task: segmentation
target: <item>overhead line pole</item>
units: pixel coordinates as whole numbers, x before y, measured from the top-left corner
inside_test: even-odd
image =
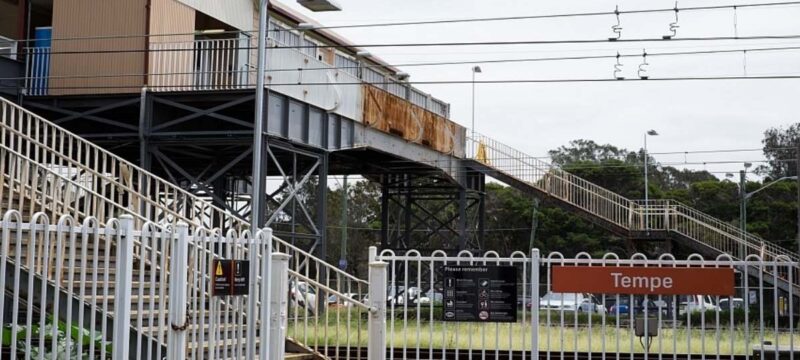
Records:
[[[265,87],[266,47],[268,12],[269,0],[260,0],[257,60],[255,101],[255,114],[254,123],[252,179],[251,210],[251,228],[256,229],[264,226],[265,199],[266,189],[265,185],[267,165],[268,141],[264,133],[268,128],[268,119],[265,115],[265,100],[269,90]]]

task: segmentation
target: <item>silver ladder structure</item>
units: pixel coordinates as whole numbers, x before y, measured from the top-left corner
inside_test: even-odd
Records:
[[[553,200],[593,222],[624,237],[645,237],[649,234],[665,233],[673,238],[684,241],[696,251],[715,256],[723,253],[742,260],[752,256],[757,256],[765,261],[788,261],[797,262],[799,257],[790,251],[709,215],[673,200],[651,200],[647,202],[629,199],[574,175],[557,167],[483,135],[475,134],[467,140],[468,167],[481,171],[524,192],[530,192]],[[800,295],[800,284],[796,280],[791,284],[783,280],[776,285]],[[800,269],[795,268],[793,279],[800,279]],[[787,274],[779,274],[782,278]]]
[[[162,286],[171,275],[169,269],[173,254],[169,246],[152,234],[169,234],[182,226],[190,229],[188,238],[196,239],[211,233],[223,246],[210,246],[211,242],[189,241],[189,252],[195,264],[189,263],[189,295],[197,308],[189,310],[187,328],[191,334],[230,334],[226,339],[218,336],[215,343],[199,341],[193,335],[187,339],[187,353],[200,358],[244,358],[245,343],[233,339],[246,331],[246,321],[241,324],[229,324],[230,329],[214,329],[205,321],[209,316],[202,304],[211,298],[210,289],[201,286],[207,276],[208,263],[198,267],[199,258],[214,259],[235,257],[246,260],[258,234],[250,231],[249,223],[189,192],[0,97],[0,214],[16,211],[20,214],[14,223],[36,222],[48,217],[51,227],[66,216],[76,225],[89,221],[95,224],[118,223],[120,218],[126,217],[137,234],[133,244],[134,280],[129,286],[145,295],[132,297],[133,309],[131,327],[136,337],[152,342],[151,351],[133,354],[131,358],[159,358],[166,345],[168,328],[166,311],[170,296]],[[322,359],[328,357],[329,348],[349,352],[319,339],[318,332],[327,331],[326,324],[331,321],[347,322],[357,318],[369,308],[359,300],[368,290],[367,281],[357,278],[277,237],[271,237],[270,250],[290,255],[288,274],[294,298],[289,301],[286,351],[293,353],[305,353],[305,357]],[[74,245],[75,249],[60,260],[65,263],[98,263],[93,272],[107,276],[77,285],[65,279],[53,284],[51,275],[61,270],[46,261],[52,252],[34,252],[17,259],[1,256],[4,268],[19,268],[35,275],[38,282],[49,283],[53,290],[70,294],[76,305],[94,309],[100,318],[107,314],[110,322],[117,286],[114,269],[118,261],[114,256],[118,241],[107,235],[107,240]],[[248,319],[247,309],[235,300],[219,302],[218,308],[230,319]],[[348,311],[329,314],[323,309],[331,295],[344,300],[346,294],[359,294],[348,302]],[[26,250],[32,247],[28,237],[17,237],[7,246]],[[87,288],[102,289],[102,294],[83,291]],[[9,288],[13,283],[6,282],[6,292],[17,290]],[[355,336],[364,337],[367,333],[359,331]],[[301,283],[304,291],[295,290]],[[161,286],[159,292],[150,288]],[[25,266],[28,261],[37,266]],[[310,301],[312,292],[316,301]],[[63,314],[50,314],[57,318]]]

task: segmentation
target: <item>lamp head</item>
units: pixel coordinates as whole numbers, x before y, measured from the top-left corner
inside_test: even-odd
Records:
[[[482,70],[480,66],[474,66],[472,69],[473,72],[476,73],[482,73]]]
[[[650,130],[648,130],[646,134],[651,136],[655,136],[659,135],[658,132],[652,129]]]
[[[301,31],[310,30],[315,28],[315,25],[311,23],[304,22],[302,23],[297,24],[296,29]]]

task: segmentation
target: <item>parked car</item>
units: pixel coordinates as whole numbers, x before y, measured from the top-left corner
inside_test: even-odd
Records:
[[[658,312],[663,316],[668,316],[673,313],[669,310],[674,310],[672,306],[665,300],[656,298],[657,299],[643,299],[640,306],[637,308],[637,312],[644,313],[646,308],[648,315],[658,316]]]
[[[610,305],[608,309],[608,313],[614,316],[626,315],[630,313],[630,298],[626,296],[620,296],[618,303],[614,298],[615,302]]]
[[[539,300],[539,308],[544,310],[561,311],[571,311],[575,312],[579,311],[579,308],[586,298],[586,294],[572,293],[566,293],[548,292]]]
[[[397,286],[395,287],[389,287],[387,290],[387,305],[391,306],[393,304],[396,306],[402,306],[406,304],[410,305],[415,304],[422,295],[422,290],[417,287],[410,287],[406,290],[404,286]]]
[[[289,301],[291,306],[293,307],[306,309],[307,313],[316,314],[317,300],[316,290],[305,282],[299,282],[289,281]]]
[[[601,305],[595,296],[588,293],[580,302],[578,308],[578,312],[587,313],[602,314],[606,312],[605,306]]]
[[[524,297],[520,295],[517,299],[517,307],[520,308],[524,307],[530,309],[532,301],[530,296],[529,295],[525,296]]]
[[[359,297],[359,295],[355,293],[347,293],[343,294],[346,297],[342,299],[337,295],[330,295],[328,298],[328,306],[333,307],[351,307],[355,305],[353,301],[348,301],[348,299],[352,299],[356,301]]]
[[[690,295],[688,296],[681,296],[680,299],[679,311],[679,315],[684,315],[689,312],[721,311],[720,306],[716,305],[712,300],[711,296],[705,295]]]
[[[441,305],[444,297],[443,293],[430,289],[423,295],[413,301],[414,304],[429,305],[432,300],[434,305]]]
[[[719,306],[721,310],[729,311],[737,309],[743,309],[745,306],[744,299],[740,298],[733,298],[731,299],[727,298],[723,298],[719,300],[718,306]]]

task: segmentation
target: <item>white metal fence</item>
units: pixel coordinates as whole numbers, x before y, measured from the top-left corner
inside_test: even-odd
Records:
[[[136,228],[132,216],[127,215],[101,223],[90,217],[78,224],[70,215],[62,216],[55,225],[45,213],[35,213],[29,222],[19,210],[6,211],[0,229],[0,288],[4,291],[0,301],[0,319],[3,335],[0,345],[0,358],[19,359],[47,358],[180,359],[272,359],[283,355],[268,352],[269,324],[274,324],[277,338],[284,339],[287,292],[280,289],[270,292],[270,266],[276,266],[278,278],[288,278],[288,255],[277,253],[275,265],[270,262],[271,231],[266,229],[255,234],[230,232],[224,236],[218,231],[194,228],[182,223],[166,229],[149,222]],[[249,296],[212,296],[212,260],[221,258],[249,260]],[[278,305],[278,312],[270,313],[270,302]]]
[[[557,252],[543,258],[536,249],[530,255],[518,252],[504,258],[491,251],[479,257],[465,251],[453,256],[438,251],[426,257],[413,250],[401,255],[386,250],[373,258],[375,264],[383,264],[385,280],[380,283],[371,281],[372,291],[386,294],[385,329],[386,351],[380,354],[388,358],[444,359],[449,358],[534,358],[664,359],[693,357],[702,358],[745,358],[777,359],[781,350],[781,359],[792,358],[800,349],[800,335],[797,330],[800,295],[788,292],[779,284],[794,282],[792,268],[798,265],[785,258],[767,261],[753,255],[742,261],[723,255],[714,260],[706,260],[697,254],[680,261],[668,254],[652,260],[639,253],[626,260],[609,253],[598,259],[582,253],[574,258],[565,258]],[[644,269],[651,268],[733,269],[735,294],[730,296],[710,296],[702,294],[662,295],[635,295],[615,293],[587,293],[561,294],[553,291],[552,270],[560,266],[578,266],[586,269],[615,267]],[[442,269],[445,265],[509,265],[515,267],[517,279],[516,323],[444,322],[443,311],[444,287]],[[379,273],[380,266],[371,270]]]
[[[149,38],[147,52],[147,71],[138,73],[111,73],[79,67],[53,76],[50,72],[51,63],[63,61],[81,53],[73,50],[52,51],[50,47],[25,47],[20,55],[26,62],[24,85],[28,95],[39,96],[50,94],[51,80],[59,79],[60,87],[52,90],[87,93],[114,91],[127,93],[139,91],[129,87],[136,82],[121,84],[118,79],[146,78],[151,91],[225,90],[255,87],[254,46],[249,32],[221,34],[212,39],[163,34]],[[371,83],[436,114],[449,118],[449,104],[398,81],[383,67],[337,52],[326,62],[319,58],[313,44],[304,39],[301,48],[300,37],[288,30],[271,32],[267,57],[267,84],[277,91],[355,120],[360,121],[362,98],[360,86],[364,83]],[[90,56],[95,52],[99,56],[108,54],[137,56],[135,49],[121,49],[119,53],[95,44],[96,39],[57,39],[53,42],[67,42],[71,44],[83,44],[83,51]],[[92,83],[99,88],[79,89]],[[0,55],[3,51],[3,42],[0,38]],[[12,49],[11,55],[16,56],[16,49]]]

